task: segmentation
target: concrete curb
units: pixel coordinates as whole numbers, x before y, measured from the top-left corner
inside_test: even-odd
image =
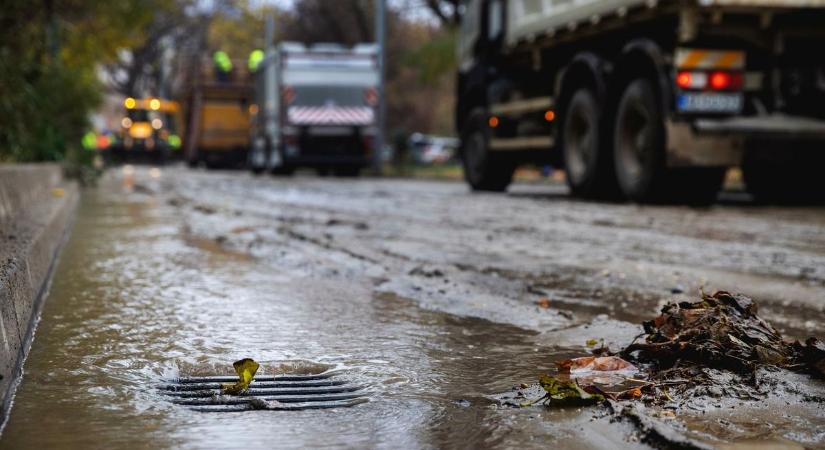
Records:
[[[53,164],[34,164],[30,165],[0,165],[0,377],[0,423],[5,424],[14,394],[22,373],[23,364],[30,348],[44,298],[47,294],[53,268],[60,250],[68,235],[79,200],[79,191],[76,183],[64,180],[60,166]]]

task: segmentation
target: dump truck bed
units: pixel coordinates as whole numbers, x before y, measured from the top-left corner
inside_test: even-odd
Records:
[[[674,0],[512,0],[507,2],[507,14],[506,43],[511,47],[523,41],[531,41],[539,37],[550,36],[561,30],[573,30],[584,25],[594,24],[604,19],[614,17],[630,17],[641,12],[657,9],[663,12],[682,6],[691,4]],[[781,10],[800,8],[825,7],[825,0],[695,0],[695,8],[763,8]]]

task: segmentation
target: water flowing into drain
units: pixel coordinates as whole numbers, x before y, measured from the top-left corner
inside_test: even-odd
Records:
[[[272,410],[292,410],[325,409],[340,407],[349,407],[366,402],[367,398],[362,386],[351,384],[347,381],[334,379],[335,373],[312,375],[281,375],[256,377],[247,391],[239,395],[222,395],[221,390],[221,383],[237,381],[237,376],[186,377],[177,379],[159,386],[161,393],[169,398],[172,403],[188,407],[194,410],[206,412],[228,412],[263,409]],[[262,402],[266,402],[266,407],[261,407]]]

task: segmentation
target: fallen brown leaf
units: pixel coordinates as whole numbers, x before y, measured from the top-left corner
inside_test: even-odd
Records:
[[[542,308],[546,309],[551,307],[551,303],[550,299],[546,298],[539,299],[541,300],[536,301],[536,305]]]
[[[618,395],[618,399],[636,399],[641,398],[642,394],[640,387],[634,387],[623,392]]]
[[[557,363],[560,372],[565,373],[577,373],[595,371],[605,371],[636,370],[635,366],[628,362],[616,356],[607,356],[603,357],[587,356],[565,360]]]

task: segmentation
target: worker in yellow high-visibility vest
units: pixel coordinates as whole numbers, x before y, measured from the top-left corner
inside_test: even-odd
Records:
[[[264,52],[259,49],[254,49],[250,54],[248,60],[248,67],[250,72],[255,72],[260,64],[263,60],[265,56]]]
[[[231,80],[233,65],[231,60],[226,52],[220,50],[213,53],[213,60],[215,68],[217,81],[222,82],[227,82]]]

